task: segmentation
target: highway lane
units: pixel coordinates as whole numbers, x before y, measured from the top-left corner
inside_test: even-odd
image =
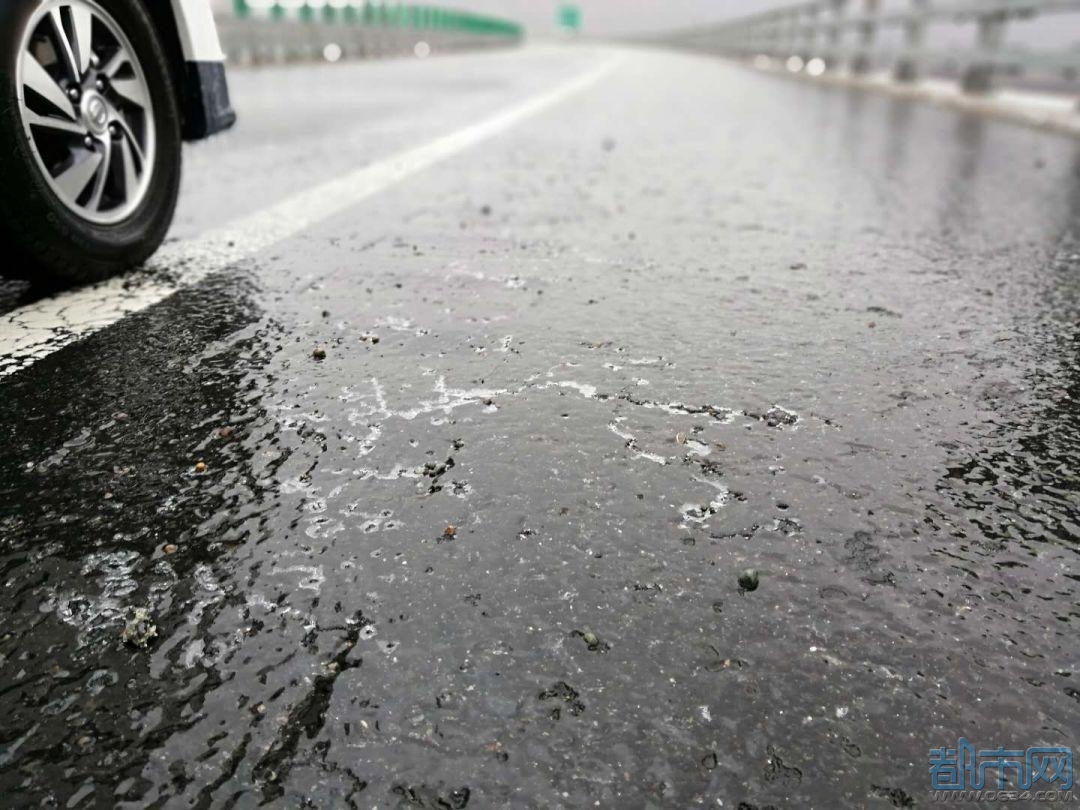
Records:
[[[285,235],[205,276],[160,266],[127,279],[128,286],[173,284],[175,292],[0,380],[0,574],[5,587],[0,620],[0,788],[31,806],[382,807],[901,807],[928,801],[928,751],[967,738],[981,748],[1074,744],[1080,723],[1077,443],[1080,150],[1064,137],[864,93],[790,82],[701,57],[596,48],[549,48],[471,57],[236,73],[232,85],[245,124],[230,136],[192,150],[171,256],[236,217],[255,217],[306,190],[500,115],[617,59],[604,73],[479,141]],[[758,571],[755,590],[739,586],[746,568]],[[12,307],[42,294],[21,288]]]
[[[226,162],[206,147],[188,150],[184,198],[169,242],[142,273],[93,288],[62,289],[22,267],[0,282],[0,378],[84,335],[172,294],[176,286],[192,283],[287,236],[440,159],[475,144],[592,81],[613,65],[610,57],[586,71],[573,73],[577,60],[539,47],[514,63],[512,72],[499,65],[500,53],[488,59],[472,56],[463,64],[444,59],[457,81],[434,83],[432,72],[411,70],[409,62],[391,63],[397,77],[391,84],[380,62],[357,74],[353,66],[322,66],[297,75],[292,68],[235,74],[243,125],[211,142],[234,156]],[[544,92],[530,93],[530,83],[547,76]],[[509,76],[510,81],[492,83],[489,76]],[[469,83],[471,93],[456,88],[462,79]],[[250,75],[256,78],[250,90],[244,84]],[[431,127],[434,119],[442,122],[436,133]],[[573,78],[552,85],[563,74]],[[268,129],[274,142],[266,143]]]

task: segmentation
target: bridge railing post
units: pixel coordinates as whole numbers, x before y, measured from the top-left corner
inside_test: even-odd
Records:
[[[927,20],[926,14],[928,9],[929,0],[911,0],[911,16],[903,23],[904,39],[904,49],[897,62],[894,69],[894,80],[901,82],[912,82],[918,77],[920,54],[925,44],[925,35]]]
[[[772,55],[780,59],[784,59],[787,55],[788,46],[789,14],[778,12],[776,16],[772,49]]]
[[[836,68],[842,63],[841,55],[843,30],[843,18],[848,0],[829,0],[828,17],[828,22],[825,29],[826,37],[825,47],[822,56],[828,68]]]
[[[992,84],[994,69],[994,58],[1003,45],[1007,15],[1004,11],[997,10],[977,17],[976,52],[973,60],[964,71],[961,82],[963,91],[973,93],[984,93],[990,90]]]
[[[789,30],[787,43],[785,48],[785,52],[788,56],[799,53],[803,32],[803,22],[802,18],[804,10],[799,6],[795,6],[792,11],[789,22]]]
[[[863,18],[858,24],[858,50],[852,61],[851,68],[853,73],[859,74],[867,72],[873,64],[872,55],[879,22],[877,17],[880,6],[880,0],[863,0]]]
[[[798,54],[807,62],[817,54],[821,7],[815,3],[805,9],[806,20],[804,24],[802,40],[802,47]]]
[[[781,56],[788,56],[796,52],[798,41],[800,21],[800,8],[795,7],[788,10],[784,19],[784,37],[781,46]]]

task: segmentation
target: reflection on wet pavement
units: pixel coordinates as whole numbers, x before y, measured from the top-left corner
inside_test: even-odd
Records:
[[[2,580],[0,787],[31,805],[251,807],[903,807],[926,802],[926,752],[964,735],[985,745],[1073,744],[1080,723],[1077,471],[1080,283],[1077,151],[1067,140],[893,100],[785,83],[684,57],[641,54],[595,96],[384,195],[377,205],[327,223],[242,267],[210,278],[6,379],[0,401],[0,569]],[[619,132],[597,106],[636,122]]]

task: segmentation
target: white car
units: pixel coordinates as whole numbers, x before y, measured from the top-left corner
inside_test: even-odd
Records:
[[[23,262],[72,280],[96,280],[143,261],[160,245],[171,222],[179,189],[182,141],[200,139],[231,126],[235,120],[228,96],[222,52],[208,0],[0,0],[0,237]]]

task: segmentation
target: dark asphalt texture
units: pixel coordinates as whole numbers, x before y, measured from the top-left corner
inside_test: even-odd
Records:
[[[929,799],[928,751],[965,737],[981,748],[1079,744],[1080,728],[1080,331],[1080,144],[1066,138],[916,103],[756,74],[709,58],[637,51],[598,84],[502,135],[0,381],[0,803],[10,807],[871,808],[925,806]],[[441,60],[291,69],[286,93],[267,90],[281,71],[235,73],[233,85],[242,125],[234,134],[193,149],[176,239],[249,211],[312,182],[466,123],[588,68],[603,51],[554,49]],[[313,151],[299,122],[341,107],[343,136],[327,122]],[[756,590],[739,587],[746,568],[759,572]],[[9,284],[11,300],[37,294]]]

